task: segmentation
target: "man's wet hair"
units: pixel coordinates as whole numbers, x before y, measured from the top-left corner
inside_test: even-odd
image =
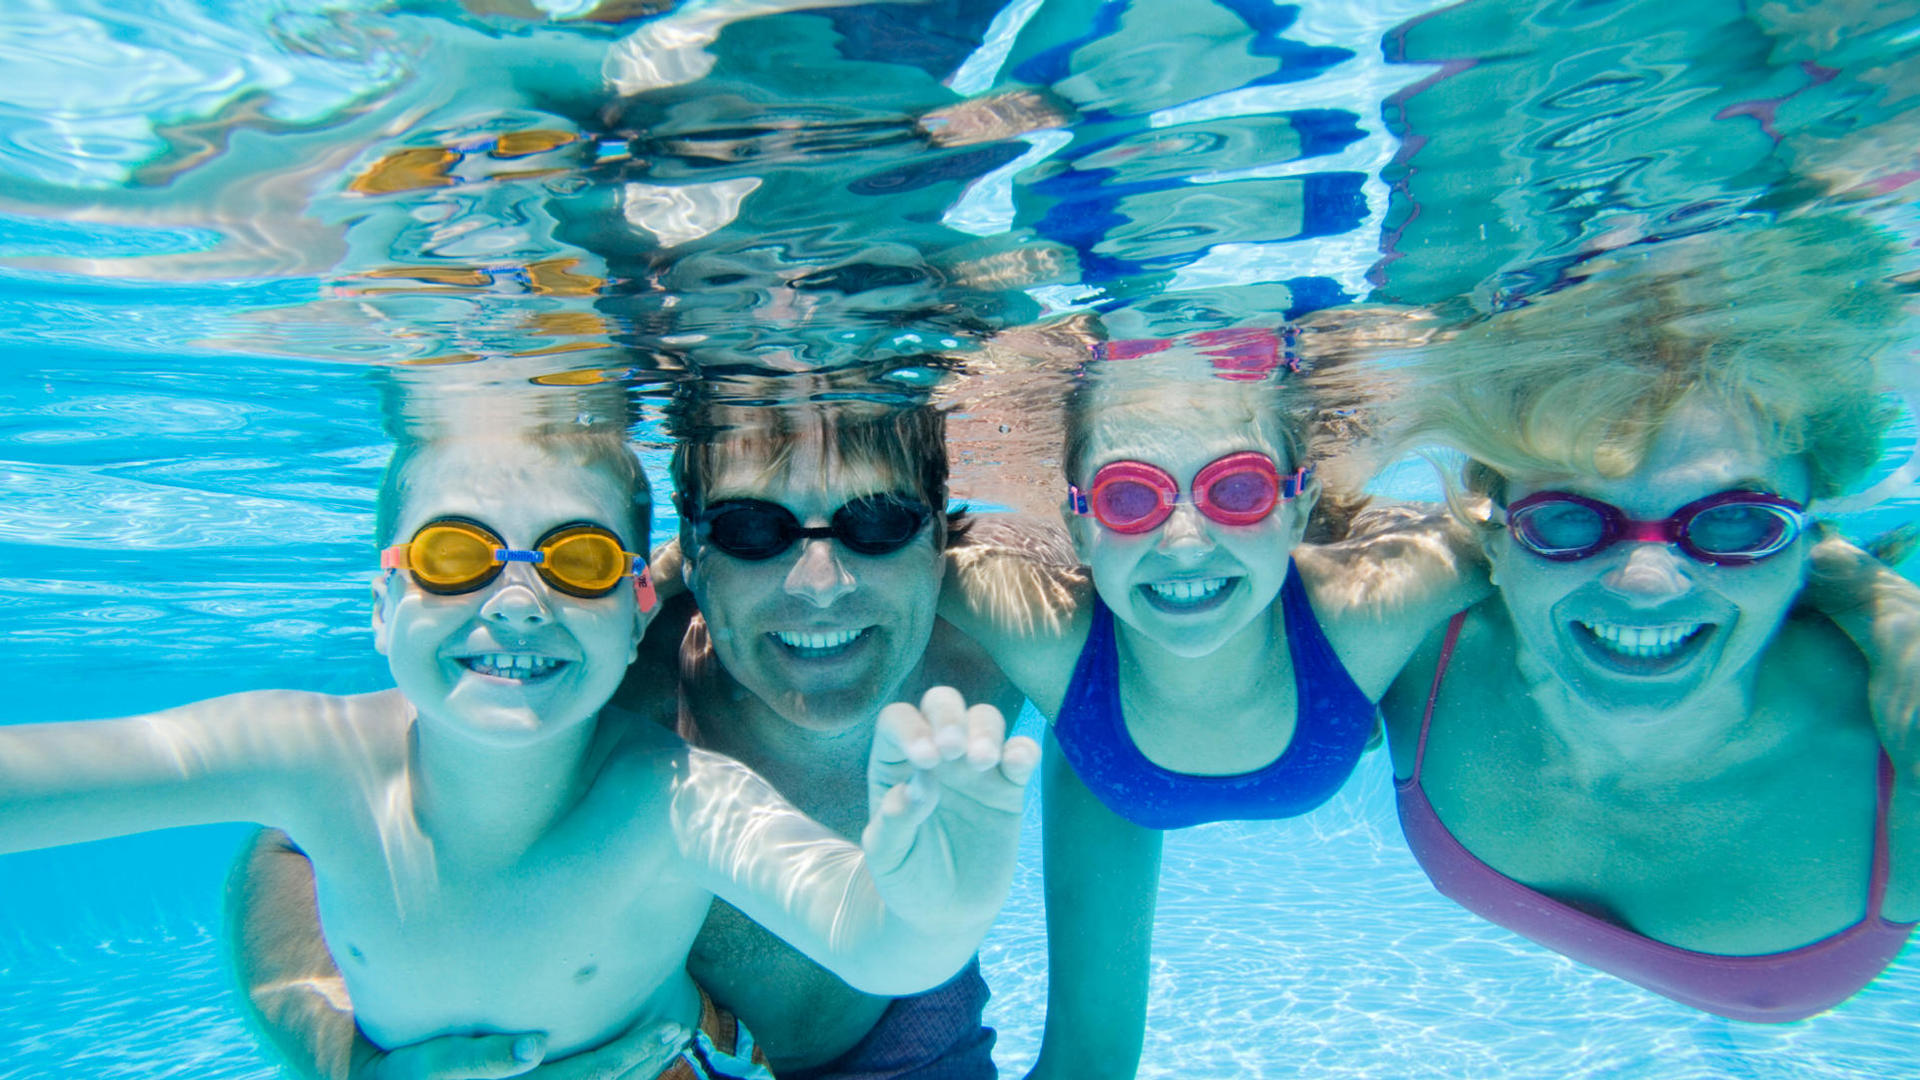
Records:
[[[822,389],[817,379],[754,378],[749,386],[736,379],[722,384],[684,384],[668,409],[668,426],[676,441],[669,468],[682,516],[682,541],[688,548],[687,517],[702,506],[712,478],[744,459],[759,463],[761,476],[769,480],[816,465],[797,456],[814,445],[835,463],[872,465],[934,510],[937,546],[952,547],[964,534],[971,520],[964,506],[948,508],[949,468],[944,411],[920,398],[896,394],[862,396]]]

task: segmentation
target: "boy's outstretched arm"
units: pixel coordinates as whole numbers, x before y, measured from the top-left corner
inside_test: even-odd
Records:
[[[581,1080],[588,1077],[655,1076],[672,1062],[689,1033],[672,1023],[636,1027],[603,1047],[544,1064],[544,1041],[538,1033],[445,1036],[384,1052],[360,1035],[346,990],[320,932],[310,861],[281,832],[265,829],[235,865],[228,882],[226,918],[234,970],[249,1017],[294,1075],[306,1080],[490,1080],[512,1076],[530,1080]]]
[[[968,708],[952,688],[934,688],[919,706],[891,705],[880,714],[870,761],[871,818],[858,847],[802,814],[748,768],[720,755],[692,748],[687,775],[677,783],[671,816],[682,850],[703,885],[858,989],[878,995],[901,996],[928,990],[952,976],[971,957],[1006,897],[1017,851],[1023,789],[1037,762],[1038,748],[1030,738],[1005,739],[1004,721],[991,705]]]
[[[216,698],[146,715],[122,719],[0,726],[0,852],[43,848],[188,825],[248,821],[293,827],[313,817],[322,804],[332,805],[338,784],[329,779],[342,748],[359,745],[347,730],[351,700],[296,692],[257,692]]]

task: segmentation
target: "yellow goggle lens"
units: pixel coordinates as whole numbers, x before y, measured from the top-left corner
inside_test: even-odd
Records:
[[[410,551],[412,572],[423,581],[436,585],[451,586],[475,580],[490,573],[498,565],[493,557],[499,541],[472,528],[453,524],[443,524],[425,528],[413,540]]]
[[[581,591],[598,592],[612,589],[628,571],[628,561],[621,545],[616,538],[602,532],[582,529],[566,531],[551,539],[540,549],[545,559],[542,568],[553,578]]]

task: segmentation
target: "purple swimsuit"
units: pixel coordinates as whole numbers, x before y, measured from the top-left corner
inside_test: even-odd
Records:
[[[1396,783],[1398,812],[1408,846],[1439,892],[1480,916],[1568,957],[1695,1008],[1729,1018],[1757,1022],[1782,1022],[1803,1019],[1835,1006],[1865,986],[1894,960],[1916,925],[1886,921],[1880,913],[1888,876],[1887,812],[1893,781],[1892,763],[1882,753],[1878,773],[1878,797],[1867,909],[1861,920],[1825,938],[1789,951],[1757,955],[1720,955],[1689,950],[1659,942],[1544,895],[1498,872],[1468,851],[1441,822],[1419,782],[1434,705],[1464,619],[1464,611],[1450,622],[1424,714],[1412,775]]]

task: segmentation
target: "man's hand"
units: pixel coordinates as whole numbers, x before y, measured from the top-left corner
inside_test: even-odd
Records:
[[[997,708],[984,704],[968,707],[957,690],[935,686],[924,695],[918,707],[904,703],[889,704],[878,716],[869,768],[870,820],[862,839],[870,869],[890,910],[915,926],[983,927],[998,911],[1010,886],[1017,847],[1025,784],[1039,763],[1039,746],[1029,737],[1006,738],[1006,721]]]
[[[637,1024],[603,1046],[545,1064],[545,1036],[538,1034],[471,1036],[444,1036],[383,1053],[362,1041],[356,1055],[350,1080],[493,1080],[515,1076],[527,1080],[654,1080],[681,1052],[691,1035],[683,1026],[669,1021]]]

